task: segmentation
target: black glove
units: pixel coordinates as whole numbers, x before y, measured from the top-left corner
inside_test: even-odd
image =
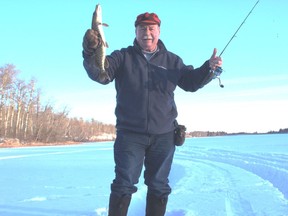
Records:
[[[83,56],[84,58],[90,56],[92,56],[95,52],[95,51],[102,43],[101,36],[99,32],[91,29],[88,29],[85,34],[83,38],[83,44],[82,42],[83,50]]]

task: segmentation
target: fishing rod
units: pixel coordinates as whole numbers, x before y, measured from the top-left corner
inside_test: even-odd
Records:
[[[238,28],[232,36],[230,40],[228,42],[224,48],[221,52],[219,56],[220,58],[221,56],[224,52],[230,43],[236,36],[236,35],[242,26],[250,15],[256,6],[259,2],[261,0],[258,0],[248,14]],[[217,78],[219,82],[219,86],[222,88],[224,88],[224,85],[221,83],[220,76],[223,71],[224,70],[220,67],[218,67],[213,71],[211,72],[215,75],[214,76],[213,78]]]

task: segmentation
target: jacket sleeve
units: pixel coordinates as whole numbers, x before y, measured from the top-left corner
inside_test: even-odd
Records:
[[[90,56],[85,54],[86,53],[82,52],[83,60],[83,65],[90,79],[92,79],[92,80],[102,84],[107,84],[110,82],[108,81],[104,82],[100,82],[99,77],[100,72],[100,68],[95,64],[95,60],[96,56],[95,54]]]
[[[106,60],[105,60],[108,66],[109,67],[105,68],[106,71],[111,79],[110,81],[108,80],[101,82],[99,79],[100,69],[95,63],[95,61],[96,55],[88,56],[83,52],[83,56],[84,60],[83,61],[83,65],[90,79],[102,84],[107,84],[113,81],[116,75],[120,69],[123,59],[123,55],[121,51],[117,50],[116,50],[111,53],[111,54],[106,56]]]
[[[207,60],[201,67],[194,69],[193,66],[184,66],[181,70],[181,76],[178,82],[178,86],[184,90],[187,91],[194,92],[201,88],[210,82],[213,78],[213,74],[210,70],[209,63]]]

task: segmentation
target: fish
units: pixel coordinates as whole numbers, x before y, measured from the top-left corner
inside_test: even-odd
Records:
[[[106,59],[106,48],[108,48],[108,44],[105,38],[103,27],[103,26],[107,27],[108,26],[107,24],[102,22],[102,9],[100,5],[101,4],[97,4],[95,10],[93,14],[92,21],[92,29],[96,31],[100,34],[100,41],[101,41],[100,45],[96,50],[96,54],[95,52],[96,59],[95,57],[96,64],[99,68],[100,69],[99,80],[100,82],[111,81],[111,80],[105,68],[108,68],[109,65],[107,60]]]

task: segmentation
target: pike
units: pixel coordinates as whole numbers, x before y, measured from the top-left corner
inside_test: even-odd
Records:
[[[100,45],[96,51],[96,60],[95,58],[96,64],[100,70],[99,79],[102,83],[103,82],[107,80],[111,80],[108,74],[105,69],[106,68],[108,67],[108,61],[104,61],[106,60],[106,48],[108,48],[108,44],[105,39],[104,31],[103,30],[103,26],[107,27],[108,25],[102,22],[102,9],[100,5],[101,4],[97,4],[95,10],[93,14],[92,23],[92,29],[99,33],[101,38],[100,39]]]

